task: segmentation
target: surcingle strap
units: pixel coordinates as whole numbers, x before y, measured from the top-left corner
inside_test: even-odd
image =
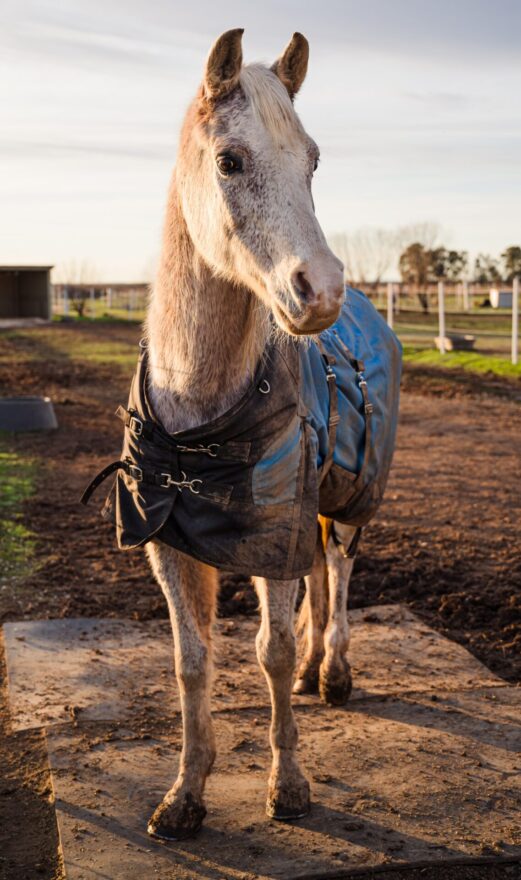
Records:
[[[364,449],[364,455],[361,469],[357,478],[355,485],[363,486],[366,478],[366,473],[371,453],[372,433],[372,423],[373,405],[370,401],[364,371],[364,365],[360,362],[360,369],[357,374],[357,380],[363,397],[364,405],[365,434]]]
[[[338,393],[336,383],[336,377],[332,367],[337,361],[327,353],[320,338],[317,338],[317,345],[324,361],[325,365],[327,382],[329,394],[328,446],[327,453],[321,469],[320,478],[320,483],[324,480],[332,465],[336,441],[337,427],[340,420],[338,409]]]

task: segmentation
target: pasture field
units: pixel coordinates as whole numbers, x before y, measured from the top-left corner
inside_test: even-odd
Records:
[[[446,636],[464,645],[493,671],[513,683],[521,679],[521,551],[519,540],[521,501],[518,488],[521,475],[521,368],[510,368],[506,357],[478,354],[445,356],[408,343],[405,349],[402,408],[397,451],[385,501],[374,522],[366,529],[352,580],[351,607],[401,602]],[[113,534],[97,513],[104,499],[104,486],[86,509],[77,503],[83,487],[100,468],[120,455],[121,423],[113,414],[117,405],[126,401],[142,328],[135,322],[83,321],[0,333],[0,395],[48,394],[54,402],[60,430],[51,434],[0,434],[0,478],[5,488],[0,510],[5,555],[0,576],[0,621],[85,616],[140,619],[167,618],[166,605],[141,552],[121,553],[115,547]],[[56,832],[49,804],[41,737],[37,732],[9,734],[4,692],[0,715],[0,826],[0,852],[6,864],[40,864],[38,877],[58,878]],[[256,603],[247,578],[222,577],[220,615],[256,614]],[[35,879],[28,869],[6,874],[10,880]],[[30,826],[32,831],[21,840],[17,829]]]

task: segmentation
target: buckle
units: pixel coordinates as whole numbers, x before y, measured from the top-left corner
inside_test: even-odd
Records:
[[[184,471],[181,471],[181,480],[175,480],[170,473],[164,472],[160,474],[160,481],[159,485],[164,488],[176,487],[178,491],[182,492],[183,488],[188,488],[192,494],[199,494],[202,483],[202,479],[196,479],[188,480]]]
[[[130,464],[128,467],[128,474],[137,482],[141,482],[143,479],[143,472],[141,468],[136,465]]]
[[[374,409],[373,404],[369,403],[368,402],[365,406],[365,412],[368,414],[372,414]]]
[[[143,432],[143,421],[136,416],[131,416],[129,423],[129,430],[136,436],[140,436]]]
[[[205,447],[201,445],[197,447],[181,446],[177,446],[177,451],[185,453],[197,453],[206,454],[213,458],[217,457],[217,451],[220,447],[220,444],[216,443],[212,443]]]

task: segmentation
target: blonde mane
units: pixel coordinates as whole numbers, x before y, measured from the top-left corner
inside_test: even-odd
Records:
[[[265,127],[275,141],[282,144],[290,143],[297,135],[302,134],[303,129],[292,102],[285,87],[273,71],[261,64],[251,64],[242,67],[240,74],[240,84],[245,94],[249,99],[254,112],[262,122]]]

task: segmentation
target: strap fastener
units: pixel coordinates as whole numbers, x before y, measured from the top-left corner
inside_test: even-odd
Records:
[[[128,467],[124,468],[129,476],[134,479],[138,483],[143,481],[143,471],[139,466],[128,463],[126,463]]]
[[[200,487],[203,481],[200,479],[187,480],[186,472],[181,471],[181,480],[175,480],[169,472],[162,472],[160,475],[159,485],[164,488],[176,487],[181,492],[183,488],[187,488],[194,494],[200,494]]]
[[[137,437],[141,436],[143,432],[143,423],[141,419],[134,415],[132,415],[129,420],[128,425],[129,429],[132,434]]]

